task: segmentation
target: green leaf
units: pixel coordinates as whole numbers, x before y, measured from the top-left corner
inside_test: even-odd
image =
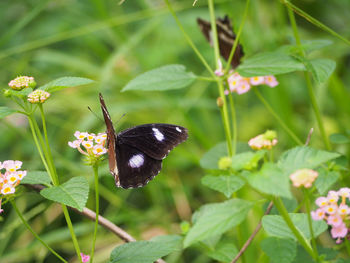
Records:
[[[17,112],[17,111],[7,107],[3,106],[1,106],[0,109],[0,119],[1,119],[16,112]]]
[[[251,170],[256,168],[258,166],[258,162],[263,158],[266,153],[265,149],[260,151],[252,152],[245,152],[237,154],[232,157],[232,166],[233,170],[238,171],[243,169],[247,170]]]
[[[212,189],[220,192],[224,194],[227,198],[231,197],[232,194],[237,191],[242,187],[244,186],[245,182],[241,179],[235,175],[221,175],[217,176],[207,175],[201,179],[202,184]]]
[[[218,169],[218,162],[220,158],[228,155],[226,142],[221,142],[216,145],[204,154],[200,161],[200,166],[205,169]]]
[[[192,219],[195,223],[186,236],[184,242],[184,246],[187,247],[196,242],[203,240],[212,236],[221,234],[227,231],[233,227],[239,225],[245,218],[253,203],[243,200],[239,199],[231,199],[221,203],[217,203],[209,204],[202,206],[199,211],[194,214]]]
[[[333,260],[336,258],[339,253],[339,252],[331,248],[327,248],[319,246],[317,246],[318,253],[322,259],[322,262],[326,263],[327,262],[331,262],[328,260]],[[312,258],[305,250],[302,246],[298,245],[297,248],[297,255],[295,259],[294,258],[293,263],[299,263],[303,262],[308,263],[317,263]],[[346,261],[342,262],[341,260],[340,262],[336,261],[336,263],[341,263],[339,262],[346,263],[350,263],[350,262]]]
[[[282,52],[269,52],[267,53],[261,53],[251,57],[244,60],[242,64],[238,66],[237,70],[239,74],[245,77],[261,76],[282,74],[297,71],[305,71],[305,65],[299,61],[291,56],[286,54]]]
[[[284,175],[282,170],[276,165],[272,163],[265,163],[260,171],[253,173],[249,173],[247,178],[250,185],[254,188],[263,193],[269,194],[271,195],[284,197],[288,198],[292,198],[292,195],[290,191],[290,187],[289,180],[288,176]]]
[[[150,91],[157,90],[161,91],[166,90],[180,89],[190,85],[197,77],[191,72],[186,72],[185,66],[181,65],[165,65],[167,66],[160,67],[144,73],[138,76],[129,82],[121,91],[134,90]]]
[[[275,237],[266,237],[261,243],[261,247],[263,251],[267,254],[270,259],[270,263],[289,263],[293,261],[296,256],[297,252],[297,245],[295,241],[291,239],[283,239]]]
[[[174,251],[178,251],[181,250],[181,245],[182,237],[174,235],[170,235],[168,236],[160,236],[153,239],[149,241],[137,241],[124,244],[117,247],[113,250],[110,256],[110,263],[153,263],[158,259],[167,255]]]
[[[207,256],[208,256],[211,258],[220,262],[228,263],[232,261],[233,258],[237,255],[238,251],[238,250],[234,244],[233,242],[224,242],[226,243],[221,243],[216,247],[214,251],[206,251]]]
[[[31,88],[25,88],[21,90],[20,91],[11,89],[7,89],[3,92],[7,95],[5,96],[13,96],[21,98],[25,98],[34,90]]]
[[[281,216],[277,215],[265,215],[262,220],[262,224],[264,229],[269,235],[278,237],[283,238],[290,238],[296,240],[294,235],[285,222]],[[307,215],[303,213],[289,213],[290,216],[293,223],[300,232],[308,239],[312,238],[311,237],[308,225]],[[328,226],[323,220],[317,221],[312,220],[312,225],[315,238],[326,230],[327,230]]]
[[[331,188],[338,180],[340,177],[340,173],[337,171],[329,171],[324,169],[320,169],[319,172],[319,174],[315,182],[315,185],[320,195],[323,195],[327,193]]]
[[[329,136],[331,142],[335,144],[345,144],[350,143],[350,139],[348,135],[341,134],[337,133],[338,134],[331,134],[330,137]]]
[[[62,185],[56,186],[49,188],[44,189],[39,193],[45,198],[77,209],[81,212],[84,208],[88,198],[89,187],[88,182],[85,177],[75,177],[71,179]]]
[[[313,169],[326,162],[339,157],[341,155],[337,153],[314,149],[310,147],[302,146],[298,146],[283,153],[278,163],[278,165],[284,172],[288,176],[295,171],[302,168],[308,168]]]
[[[39,89],[46,91],[50,93],[58,91],[66,88],[84,85],[86,85],[94,82],[95,81],[86,78],[76,77],[63,77],[56,79],[38,88]]]
[[[310,60],[308,66],[309,64],[308,69],[312,74],[317,83],[322,83],[328,80],[328,79],[334,71],[336,67],[336,62],[332,60],[328,59],[312,59],[314,60]],[[309,67],[310,65],[312,68],[311,70]]]
[[[307,51],[307,53],[312,51],[321,49],[322,48],[332,44],[333,42],[329,40],[324,39],[320,39],[318,40],[308,40],[302,41],[302,45],[301,46],[306,53]],[[278,51],[282,51],[293,54],[297,54],[301,51],[300,50],[299,46],[295,45],[285,45],[278,49]]]
[[[45,171],[31,171],[27,173],[27,174],[23,179],[21,182],[21,184],[40,184],[48,186],[51,184],[51,180],[47,172]]]

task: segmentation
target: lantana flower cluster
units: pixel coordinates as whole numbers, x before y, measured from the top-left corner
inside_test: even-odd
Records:
[[[47,92],[43,90],[38,89],[32,92],[28,95],[28,99],[27,99],[30,103],[35,104],[43,103],[50,97],[50,93]]]
[[[261,134],[253,138],[248,141],[248,145],[253,149],[256,150],[267,149],[269,150],[270,149],[277,144],[278,140],[276,139],[277,137],[277,135],[275,131],[269,130],[262,134]]]
[[[19,161],[8,160],[1,163],[0,161],[0,213],[4,211],[1,208],[1,201],[3,197],[15,193],[15,189],[17,185],[19,185],[22,179],[27,175],[27,171],[23,170],[18,170],[22,167],[22,162],[20,161]]]
[[[230,72],[230,73],[227,79],[229,89],[224,91],[227,96],[230,92],[235,92],[240,95],[245,93],[249,91],[250,90],[252,86],[264,85],[264,84],[272,88],[278,85],[279,84],[277,80],[273,75],[265,76],[257,76],[248,78],[246,77],[241,76],[238,72]]]
[[[300,187],[302,186],[306,188],[310,188],[315,180],[318,176],[318,172],[314,170],[305,168],[301,169],[299,169],[290,175],[290,178],[292,182],[294,187]]]
[[[71,142],[68,142],[68,145],[72,148],[76,148],[79,152],[88,157],[88,164],[90,165],[95,163],[99,160],[101,156],[107,152],[107,150],[105,147],[106,142],[107,138],[107,134],[105,133],[100,133],[97,135],[90,133],[77,131],[73,134],[77,139]]]
[[[33,88],[36,86],[36,83],[33,77],[25,76],[20,76],[10,81],[8,84],[9,85],[11,89],[17,90],[21,90],[28,87]]]
[[[350,188],[345,187],[340,189],[337,191],[329,191],[327,197],[320,197],[315,200],[315,202],[318,207],[316,210],[311,212],[312,220],[324,220],[332,227],[331,232],[332,237],[335,239],[337,244],[341,243],[343,238],[347,236],[349,232],[349,225],[350,219],[349,215],[350,213],[350,209],[347,203],[350,197]]]

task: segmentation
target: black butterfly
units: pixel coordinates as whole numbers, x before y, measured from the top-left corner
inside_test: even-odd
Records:
[[[219,48],[221,56],[227,61],[229,58],[230,53],[235,41],[236,37],[235,33],[234,33],[232,28],[231,23],[227,15],[223,18],[218,18],[216,21],[217,32],[218,36]],[[207,40],[211,45],[213,44],[212,37],[211,25],[209,21],[204,20],[200,18],[197,18],[197,22],[200,28]],[[242,46],[238,44],[231,62],[232,67],[235,68],[240,64],[240,61],[244,54]]]
[[[100,102],[107,129],[107,136],[109,163],[110,172],[115,177],[116,186],[124,188],[130,188],[143,187],[160,172],[162,165],[162,161],[174,147],[183,142],[188,138],[188,132],[186,128],[176,125],[156,123],[140,125],[123,131],[117,134],[114,129],[112,121],[101,94],[99,94]]]

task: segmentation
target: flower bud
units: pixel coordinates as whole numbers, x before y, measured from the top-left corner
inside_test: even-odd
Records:
[[[21,90],[25,88],[35,88],[36,84],[36,83],[33,77],[24,76],[20,76],[10,81],[8,84],[12,89],[20,91]]]
[[[219,108],[223,107],[224,103],[223,99],[220,97],[218,97],[216,103],[217,101],[217,105]]]
[[[228,156],[224,157],[221,157],[218,162],[218,165],[219,169],[224,170],[225,170],[231,167],[232,162],[232,158]]]
[[[27,99],[30,103],[35,104],[43,103],[50,97],[50,93],[47,92],[39,89],[36,90],[32,92],[28,95],[28,99]]]

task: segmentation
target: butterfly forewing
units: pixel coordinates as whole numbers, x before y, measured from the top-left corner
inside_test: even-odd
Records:
[[[160,172],[162,165],[162,161],[160,160],[153,159],[143,152],[129,145],[121,143],[117,145],[116,150],[116,155],[117,163],[119,174],[119,181],[120,182],[116,181],[117,186],[120,186],[124,188],[130,188],[141,187],[147,184],[151,180]]]
[[[218,18],[216,21],[217,32],[220,52],[221,56],[227,61],[231,52],[233,46],[236,38],[236,36],[233,31],[230,20],[227,15],[223,18]],[[211,25],[209,21],[204,20],[200,18],[197,18],[197,22],[202,32],[206,38],[208,42],[212,45],[213,44],[212,35]],[[232,67],[235,68],[240,64],[240,58],[244,56],[242,45],[238,44],[235,51],[233,58],[231,62]]]
[[[187,139],[188,135],[187,129],[183,127],[175,125],[167,124],[156,123],[154,124],[147,124],[138,126],[125,130],[118,134],[117,138],[117,142],[129,145],[143,152],[149,156],[155,159],[160,160],[164,159],[173,148],[179,144]]]

